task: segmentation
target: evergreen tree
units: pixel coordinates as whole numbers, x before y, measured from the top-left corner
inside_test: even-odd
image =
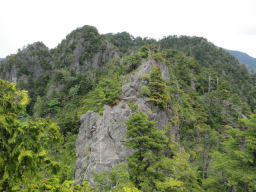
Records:
[[[195,171],[188,162],[189,155],[172,140],[172,138],[167,138],[164,132],[158,130],[155,126],[153,121],[149,121],[147,115],[142,112],[138,112],[131,115],[129,120],[126,122],[127,126],[127,131],[126,136],[129,140],[124,144],[135,151],[128,159],[128,165],[131,179],[137,188],[145,192],[156,191],[166,192],[171,191],[177,191],[196,192],[203,191],[197,181]]]
[[[59,132],[59,128],[54,124],[47,120],[40,119],[37,121],[21,121],[19,118],[20,115],[24,114],[26,106],[28,102],[27,92],[15,89],[14,84],[0,80],[0,152],[0,191],[11,191],[18,190],[21,185],[25,186],[26,183],[36,178],[37,172],[43,168],[51,169],[56,172],[58,166],[49,156],[50,147],[55,144],[59,143],[61,140],[61,136]]]
[[[164,173],[159,171],[159,167],[158,163],[163,157],[164,146],[167,142],[166,136],[156,128],[153,121],[149,121],[147,115],[142,112],[138,112],[131,115],[129,120],[126,122],[127,126],[127,130],[126,137],[130,140],[126,142],[125,141],[125,145],[132,149],[136,150],[133,155],[128,158],[128,165],[130,169],[130,173],[131,179],[134,183],[136,187],[137,187],[143,191],[153,191],[156,189],[155,182],[164,180]]]
[[[84,101],[84,110],[86,111],[90,110],[98,112],[102,114],[104,109],[104,105],[114,105],[118,103],[120,98],[121,92],[121,83],[118,75],[116,74],[112,74],[113,76],[111,80],[108,76],[108,78],[103,78],[99,83],[95,89],[89,93]]]
[[[149,84],[149,88],[151,93],[150,98],[147,100],[153,102],[161,108],[166,110],[169,97],[168,92],[168,88],[165,81],[162,76],[161,71],[162,70],[158,67],[160,66],[156,66],[151,69]]]
[[[249,119],[242,119],[241,122],[242,127],[240,129],[227,126],[227,137],[223,144],[224,149],[223,153],[217,152],[216,153],[215,169],[222,172],[222,176],[221,180],[225,185],[227,191],[235,191],[252,192],[256,191],[256,176],[255,172],[256,162],[256,116],[254,115]]]

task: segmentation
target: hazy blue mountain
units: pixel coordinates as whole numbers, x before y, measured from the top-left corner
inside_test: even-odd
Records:
[[[4,58],[0,58],[0,61],[4,60]]]
[[[250,70],[254,70],[256,73],[256,58],[254,58],[245,53],[239,51],[229,50],[225,49],[225,51],[226,51],[232,55],[236,58],[238,59],[238,60],[241,64],[245,64],[248,69]]]

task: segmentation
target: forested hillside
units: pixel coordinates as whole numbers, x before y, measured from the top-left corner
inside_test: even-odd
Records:
[[[16,54],[10,55],[0,62],[0,135],[0,191],[91,191],[95,192],[108,191],[124,192],[151,191],[167,192],[171,191],[184,192],[223,192],[256,192],[256,117],[254,113],[256,105],[256,75],[251,73],[232,56],[221,48],[217,47],[203,38],[183,36],[168,36],[158,41],[150,38],[133,37],[127,32],[112,34],[99,34],[96,28],[91,26],[85,26],[72,31],[55,49],[49,49],[41,41],[28,45]]]
[[[238,60],[241,64],[245,64],[246,66],[249,70],[253,70],[255,73],[256,69],[256,58],[254,58],[245,53],[239,51],[229,50],[225,49],[225,51],[229,53],[234,56],[234,57],[238,59]]]

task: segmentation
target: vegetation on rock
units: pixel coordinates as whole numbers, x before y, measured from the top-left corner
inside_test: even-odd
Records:
[[[256,191],[256,175],[255,171],[256,159],[255,111],[256,103],[256,74],[251,73],[232,56],[203,38],[182,36],[169,36],[159,40],[138,37],[134,38],[128,32],[100,35],[95,27],[85,26],[72,32],[55,48],[50,51],[41,41],[25,47],[16,54],[10,55],[0,62],[0,79],[15,82],[15,84],[0,80],[0,191],[122,191],[127,192],[148,191],[189,191],[204,191],[251,192]],[[129,104],[132,113],[126,123],[127,129],[125,145],[135,151],[129,158],[110,171],[95,175],[93,185],[86,181],[78,185],[74,184],[75,154],[75,141],[80,124],[80,116],[90,110],[103,114],[104,105],[115,106],[123,99]],[[150,115],[138,110],[138,106],[129,98],[123,98],[122,86],[132,80],[130,74],[136,74],[141,66],[145,62],[154,63],[149,73],[140,76],[141,84],[134,97],[139,97],[155,110],[166,113],[169,123],[163,130],[159,130]],[[168,78],[163,78],[162,72],[168,73]],[[165,72],[159,66],[166,66]]]

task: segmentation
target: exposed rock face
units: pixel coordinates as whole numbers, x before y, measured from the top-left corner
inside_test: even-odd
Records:
[[[50,61],[51,57],[48,49],[44,44],[40,42],[37,42],[30,45],[29,45],[22,50],[20,51],[16,54],[8,56],[5,60],[1,61],[0,66],[0,79],[15,83],[22,81],[27,84],[28,78],[30,76],[35,80],[36,80],[42,75],[48,71],[50,70],[50,66],[48,64]]]
[[[80,40],[77,44],[75,49],[74,52],[74,59],[69,67],[71,69],[77,72],[85,71],[91,68],[92,69],[99,69],[103,67],[103,66],[107,61],[110,62],[115,58],[118,58],[119,56],[117,52],[114,48],[110,43],[103,43],[102,47],[104,47],[104,49],[101,49],[94,54],[92,59],[89,59],[85,58],[82,65],[79,60],[79,59],[84,50],[82,43],[83,41]]]
[[[11,70],[6,69],[8,68],[7,64],[5,67],[4,65],[4,69],[5,73],[1,72],[0,76],[0,80],[1,79],[11,82],[16,83],[17,79],[17,67],[15,66],[12,67]]]
[[[76,164],[77,169],[75,175],[78,182],[88,179],[92,182],[93,172],[98,172],[109,171],[111,167],[116,165],[120,162],[125,160],[128,155],[131,154],[131,150],[130,150],[121,143],[125,140],[124,135],[126,131],[125,123],[129,118],[131,111],[129,107],[126,103],[122,101],[118,105],[113,107],[105,106],[104,109],[103,115],[101,116],[97,113],[89,111],[85,114],[81,116],[81,125],[77,139],[76,144],[76,153],[78,154],[78,158]]]
[[[162,70],[162,74],[164,78],[169,78],[168,68],[162,63],[157,63],[151,60],[149,61],[144,61],[135,74],[130,74],[130,82],[122,86],[122,101],[117,105],[113,107],[105,106],[104,109],[103,115],[90,111],[81,116],[81,125],[76,142],[76,152],[78,156],[76,163],[76,168],[75,179],[77,183],[79,183],[86,179],[93,183],[93,173],[95,172],[100,173],[104,171],[110,171],[112,167],[123,161],[125,161],[128,156],[132,154],[132,151],[122,144],[125,140],[126,126],[125,122],[128,120],[132,112],[127,102],[133,102],[138,105],[138,109],[148,114],[149,118],[157,122],[156,126],[160,129],[163,129],[168,123],[168,118],[166,113],[157,109],[156,107],[146,101],[147,98],[140,97],[139,92],[139,87],[145,83],[140,78],[141,75],[150,73],[150,68],[155,65],[158,65]]]

